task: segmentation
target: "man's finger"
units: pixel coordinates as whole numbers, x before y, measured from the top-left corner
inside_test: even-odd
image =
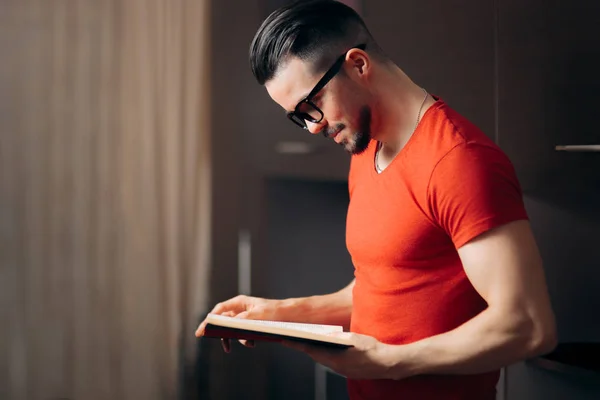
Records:
[[[231,311],[235,314],[246,310],[247,306],[247,296],[237,296],[233,298],[216,304],[212,310],[211,313],[219,314],[223,314],[225,312]]]
[[[195,333],[195,337],[199,337],[203,335],[207,324],[206,320],[205,320],[200,323],[200,324]],[[225,311],[220,314],[222,315],[232,317],[236,316],[236,312],[234,311]],[[211,313],[219,314],[218,310],[222,308],[219,308],[215,307],[216,308],[211,311]]]
[[[231,345],[229,339],[226,339],[222,338],[221,340],[221,344],[223,349],[225,353],[230,353],[231,351]]]
[[[226,310],[228,308],[226,302],[220,302],[222,303],[217,303],[210,312],[210,313],[219,314]]]
[[[239,340],[240,343],[241,344],[246,347],[252,348],[256,347],[255,346],[254,340],[248,340],[243,339]]]
[[[206,321],[202,321],[198,327],[195,333],[195,336],[198,337],[202,336],[204,333],[205,328],[207,324]]]

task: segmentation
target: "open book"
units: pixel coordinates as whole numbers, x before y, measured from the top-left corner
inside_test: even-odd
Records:
[[[208,314],[206,319],[207,323],[204,335],[206,337],[219,338],[242,339],[261,341],[272,341],[291,340],[300,341],[327,346],[343,348],[352,347],[350,340],[342,335],[340,336],[332,335],[332,333],[343,332],[343,327],[339,326],[271,321],[261,320],[254,320],[231,317],[214,314]]]

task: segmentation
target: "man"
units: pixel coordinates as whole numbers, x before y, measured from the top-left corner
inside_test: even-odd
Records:
[[[480,130],[448,106],[442,99],[429,94],[386,57],[360,18],[351,8],[332,0],[301,2],[279,9],[265,20],[251,44],[250,57],[252,70],[259,83],[265,86],[271,98],[287,111],[288,119],[313,134],[321,133],[345,148],[352,156],[349,178],[350,203],[347,218],[347,245],[355,267],[355,280],[339,292],[327,295],[279,300],[240,296],[217,305],[212,312],[238,317],[342,325],[350,328],[354,349],[333,351],[305,345],[287,343],[347,377],[351,399],[494,399],[500,367],[550,351],[556,344],[555,322],[548,295],[540,256],[531,231],[515,172],[507,157]],[[196,333],[201,337],[204,327],[203,322]]]

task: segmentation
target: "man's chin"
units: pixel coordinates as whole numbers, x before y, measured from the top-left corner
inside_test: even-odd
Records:
[[[344,149],[348,153],[352,155],[358,155],[364,152],[368,148],[370,141],[370,137],[368,134],[356,133],[352,138],[343,140],[339,143]]]
[[[356,142],[351,144],[343,142],[339,144],[344,148],[345,151],[351,155],[358,155],[363,153],[366,149],[366,147],[360,147],[356,146]]]
[[[350,153],[352,155],[359,155],[365,152],[366,148],[360,148],[354,147]]]

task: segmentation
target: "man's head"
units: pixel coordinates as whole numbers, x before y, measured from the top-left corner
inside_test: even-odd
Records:
[[[369,143],[372,123],[370,80],[373,63],[387,60],[358,14],[348,6],[333,0],[299,1],[275,11],[262,23],[250,47],[250,62],[252,71],[260,85],[265,85],[270,96],[287,111],[291,121],[313,133],[321,133],[342,145],[351,153],[357,154],[365,150]]]

